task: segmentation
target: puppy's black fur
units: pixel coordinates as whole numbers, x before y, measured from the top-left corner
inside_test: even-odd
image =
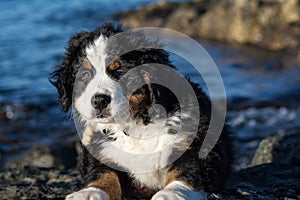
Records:
[[[218,142],[206,157],[201,160],[198,156],[199,150],[207,132],[211,115],[211,104],[208,98],[196,83],[189,82],[196,93],[199,104],[200,114],[200,119],[197,136],[192,143],[189,149],[178,159],[172,165],[170,170],[176,169],[178,173],[178,179],[188,183],[193,189],[204,189],[208,192],[217,192],[221,190],[224,185],[230,170],[231,155],[231,151],[228,139],[228,132],[226,127],[223,128],[223,132]],[[72,94],[75,78],[85,56],[85,48],[89,45],[102,34],[109,37],[124,30],[119,26],[116,27],[111,24],[107,23],[91,32],[83,31],[78,33],[69,40],[63,59],[51,76],[50,82],[57,88],[59,96],[61,108],[65,113],[69,110],[72,103]],[[149,91],[145,85],[136,92],[148,95],[140,109],[138,117],[145,124],[150,123],[147,108],[153,101],[164,106],[167,112],[174,112],[179,109],[177,100],[171,92],[166,88],[162,86],[153,84],[153,97],[150,97]],[[161,49],[139,49],[124,55],[119,58],[124,72],[139,65],[147,63],[157,63],[169,66],[174,69],[174,67],[169,60],[168,53]],[[101,173],[114,170],[96,160],[83,146],[83,148],[78,160],[78,166],[83,178],[85,184],[89,183],[95,180],[100,172]],[[122,188],[122,194],[127,198],[134,196],[134,186],[132,178],[126,172],[114,171],[118,174]],[[114,71],[106,71],[113,78],[117,79],[123,74],[114,74]]]

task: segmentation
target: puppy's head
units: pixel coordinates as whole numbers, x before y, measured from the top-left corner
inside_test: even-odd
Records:
[[[62,111],[67,112],[73,103],[74,112],[79,115],[83,120],[98,123],[115,123],[116,119],[120,121],[133,120],[141,121],[146,125],[150,120],[148,110],[151,105],[159,96],[158,86],[150,83],[149,78],[146,73],[141,73],[139,77],[131,77],[130,82],[134,82],[134,79],[141,78],[144,84],[142,85],[132,93],[127,94],[118,82],[129,70],[146,63],[157,63],[172,66],[169,61],[167,53],[160,49],[137,49],[120,56],[114,56],[118,50],[125,47],[118,46],[119,43],[112,44],[108,39],[112,36],[123,31],[120,26],[115,27],[111,24],[106,24],[90,32],[85,31],[78,33],[69,40],[64,57],[62,61],[52,75],[50,81],[58,90]],[[115,58],[111,61],[111,57]]]

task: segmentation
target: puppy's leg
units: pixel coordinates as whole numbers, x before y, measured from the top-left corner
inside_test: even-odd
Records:
[[[106,172],[100,175],[98,179],[88,184],[87,187],[77,192],[75,192],[71,194],[66,197],[66,200],[118,200],[122,200],[121,187],[119,180],[119,179],[116,173],[109,171],[111,172]]]
[[[154,195],[151,200],[206,200],[207,198],[207,193],[202,190],[197,191],[193,188],[187,183],[178,179],[176,170],[174,170],[169,173],[165,188]]]

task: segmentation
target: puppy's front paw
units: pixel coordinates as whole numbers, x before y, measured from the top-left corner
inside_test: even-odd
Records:
[[[107,193],[100,189],[92,187],[89,187],[76,192],[70,194],[66,196],[65,200],[109,200],[109,197]]]
[[[161,190],[163,191],[160,191],[154,195],[151,199],[152,200],[183,200],[183,198],[178,197],[176,194],[171,191],[165,190]]]
[[[190,191],[190,193],[189,194],[185,193],[182,193],[177,191],[165,190],[161,190],[153,196],[151,200],[207,200],[206,194],[203,194]]]
[[[179,181],[175,181],[171,183],[166,187],[166,188],[158,192],[153,196],[151,200],[207,200],[207,196],[205,192],[203,190],[199,191],[194,191],[190,189]]]

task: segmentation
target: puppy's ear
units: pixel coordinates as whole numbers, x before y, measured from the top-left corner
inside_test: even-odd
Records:
[[[85,55],[85,51],[84,50],[90,40],[90,33],[83,31],[76,34],[68,41],[68,45],[65,52],[64,56],[60,64],[58,64],[56,69],[50,76],[49,80],[57,89],[59,95],[59,99],[60,105],[63,111],[67,112],[72,104],[72,99],[73,87],[76,75],[81,65],[80,62]]]

